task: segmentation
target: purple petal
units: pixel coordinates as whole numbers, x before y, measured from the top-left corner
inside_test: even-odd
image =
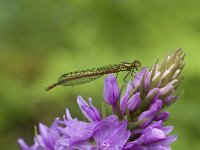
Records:
[[[123,115],[124,114],[125,114],[127,106],[128,99],[131,91],[133,88],[131,84],[127,84],[127,87],[125,92],[123,96],[120,100],[120,109]]]
[[[138,121],[140,121],[146,119],[148,119],[139,127],[143,127],[142,128],[146,126],[153,120],[155,116],[160,110],[162,106],[162,102],[161,100],[157,100],[151,105],[149,110],[145,111],[138,117]]]
[[[54,145],[58,138],[60,138],[60,135],[57,129],[58,125],[59,118],[56,118],[50,128],[50,133],[49,133],[52,146],[53,145]]]
[[[143,145],[141,144],[145,141],[145,137],[146,136],[142,135],[140,137],[133,141],[129,142],[125,145],[124,149],[132,149],[137,148],[138,145]]]
[[[143,135],[147,138],[145,138],[144,144],[149,144],[153,143],[166,139],[167,137],[163,131],[159,129],[155,128],[147,128],[143,131]]]
[[[94,106],[92,102],[92,99],[90,98],[89,97],[88,101],[94,113],[96,118],[98,118],[94,121],[98,121],[101,120],[101,116],[99,110],[95,107]]]
[[[112,106],[112,107],[116,107],[116,106],[119,96],[120,92],[119,94],[119,89],[116,79],[113,74],[109,74],[105,79],[104,84],[104,98],[105,102]]]
[[[91,122],[95,121],[99,121],[101,119],[100,114],[100,112],[94,107],[92,103],[92,99],[90,97],[88,100],[91,106],[88,105],[81,96],[78,96],[77,98],[77,102],[82,112],[87,119]]]
[[[79,106],[79,107],[81,110],[84,116],[90,121],[92,121],[92,120],[88,115],[82,108],[82,106],[88,106],[89,108],[89,106],[81,96],[78,96],[77,98],[77,102]]]
[[[69,113],[69,109],[66,109],[66,116],[67,120],[72,121],[73,119],[71,116],[70,111]]]
[[[31,148],[29,148],[29,147],[25,142],[23,139],[18,139],[18,142],[22,149],[25,150],[31,150]]]
[[[127,104],[129,96],[128,94],[124,94],[120,101],[120,109],[123,115],[126,113]]]
[[[176,141],[177,140],[177,136],[175,135],[171,136],[169,136],[164,140],[158,141],[160,142],[156,142],[153,144],[148,145],[151,147],[156,146],[162,146],[170,148],[169,146],[171,143]]]
[[[42,141],[41,137],[39,135],[38,137],[39,143],[41,141],[40,145],[39,145],[37,140],[35,138],[34,143],[33,145],[29,147],[25,142],[23,139],[18,139],[18,142],[22,149],[23,150],[36,150],[47,149],[49,148],[45,147],[43,142]],[[41,147],[42,146],[44,147]]]
[[[155,109],[150,109],[146,111],[145,111],[138,117],[138,121],[140,121],[146,119],[147,119],[140,127],[144,128],[146,126],[152,121],[155,116],[157,112]]]
[[[66,108],[66,113],[67,114],[63,115],[63,120],[59,120],[58,123],[64,125],[66,124],[66,122],[74,120],[78,120],[76,118],[74,119],[72,118],[70,113],[69,109]],[[58,127],[57,126],[57,128],[58,128]]]
[[[162,112],[156,116],[154,120],[156,121],[163,120],[161,121],[166,121],[169,117],[169,112],[165,111]]]
[[[170,95],[166,97],[163,101],[166,106],[169,106],[173,103],[178,99],[178,96],[174,96]]]
[[[150,106],[150,109],[154,110],[153,109],[157,111],[158,112],[161,110],[162,106],[162,101],[158,99]]]
[[[101,142],[100,143],[104,141],[105,137],[109,136],[110,132],[104,132],[108,130],[108,131],[112,130],[113,126],[114,128],[117,121],[118,123],[118,120],[116,116],[112,115],[113,116],[110,116],[104,119],[100,122],[99,123],[95,128],[95,132],[94,135],[95,141]],[[110,127],[111,125],[112,127],[111,129]]]
[[[167,138],[165,141],[159,142],[166,145],[170,145],[171,143],[176,141],[177,139],[177,135],[174,135],[172,136],[167,137]]]
[[[75,145],[73,146],[74,149],[72,149],[72,150],[91,150],[94,145],[90,142],[88,141],[79,142],[75,144]],[[66,149],[65,150],[66,150]],[[71,149],[70,149],[71,150]]]
[[[66,125],[67,127],[65,129],[65,134],[70,137],[69,144],[71,145],[73,145],[77,142],[79,142],[87,140],[93,135],[93,130],[96,125],[96,123],[92,122],[94,123],[86,123],[81,121],[77,121],[73,120],[75,121],[68,121]]]
[[[130,111],[136,111],[134,110],[138,109],[139,106],[141,102],[140,96],[140,92],[135,93],[131,98],[130,98],[128,102],[127,107]]]
[[[144,75],[144,82],[143,86],[144,90],[148,90],[150,87],[150,73],[147,69]]]
[[[158,88],[153,88],[153,89],[149,91],[146,97],[146,99],[151,99],[149,98],[156,99],[157,99],[159,94],[160,89]]]
[[[148,127],[155,128],[159,128],[159,130],[162,126],[163,128],[163,124],[162,120],[159,121],[151,123]]]
[[[60,138],[57,142],[54,148],[54,150],[72,150],[76,149],[83,150],[89,150],[94,146],[88,141],[81,141],[77,142],[72,145],[69,145],[70,139],[69,137],[64,136]]]
[[[100,121],[100,116],[98,116],[96,115],[91,107],[84,106],[80,107],[85,111],[90,118],[91,121],[92,119],[92,122],[96,121]]]
[[[41,123],[39,124],[39,128],[42,139],[46,147],[51,148],[53,148],[57,140],[60,136],[59,132],[58,134],[57,126],[58,126],[57,124],[59,120],[59,118],[56,118],[50,128],[50,130],[48,127]]]
[[[127,121],[124,121],[118,122],[118,120],[116,116],[112,115],[101,121],[99,123],[95,128],[94,138],[97,144],[97,146],[99,149],[104,148],[109,150],[116,149],[122,149],[122,148],[127,141],[130,135],[130,131],[126,129],[127,127]]]
[[[165,132],[166,135],[170,133],[174,128],[173,126],[168,126],[160,128],[164,131],[162,132]]]
[[[151,145],[147,145],[146,147],[147,149],[145,150],[170,150],[172,149],[168,146],[167,146],[163,145],[165,146],[161,145],[157,144],[157,146],[155,143],[155,146]]]
[[[51,144],[49,140],[49,128],[43,124],[41,123],[40,122],[39,127],[40,133],[44,143],[47,147],[51,147]]]
[[[137,72],[134,79],[132,85],[133,83],[134,87],[136,87],[140,85],[141,83],[141,79],[142,81],[143,76],[147,70],[147,68],[143,68],[139,73]]]
[[[55,150],[64,150],[69,149],[69,145],[70,147],[69,142],[70,138],[66,136],[63,136],[59,138],[56,143],[54,147]]]

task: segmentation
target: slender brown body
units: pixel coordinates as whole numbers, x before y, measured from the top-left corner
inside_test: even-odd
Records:
[[[139,61],[136,60],[131,63],[123,62],[119,64],[110,65],[97,68],[90,69],[81,71],[69,72],[71,73],[64,74],[57,80],[59,81],[48,86],[45,90],[48,91],[58,85],[71,86],[82,84],[92,81],[99,78],[100,77],[106,74],[115,73],[117,73],[123,71],[129,71],[129,73],[134,71],[135,68],[137,71],[140,66],[141,68],[141,65]]]

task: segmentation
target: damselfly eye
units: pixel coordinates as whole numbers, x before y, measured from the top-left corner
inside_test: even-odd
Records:
[[[141,65],[140,61],[136,60],[133,62],[133,63],[136,69],[138,69],[142,66]]]

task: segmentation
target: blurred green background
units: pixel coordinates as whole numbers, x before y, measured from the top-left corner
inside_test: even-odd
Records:
[[[200,63],[200,1],[176,0],[103,0],[99,1],[91,0],[1,0],[0,3],[0,110],[0,141],[1,149],[6,150],[20,150],[16,140],[22,136],[29,144],[33,144],[33,127],[40,122],[50,125],[56,116],[62,116],[65,112],[65,108],[69,107],[73,116],[80,116],[80,112],[76,102],[77,95],[80,95],[86,99],[91,96],[98,107],[103,97],[103,78],[81,86],[71,87],[58,87],[49,92],[44,91],[45,87],[56,80],[61,74],[76,70],[80,70],[137,59],[141,61],[143,65],[149,67],[154,63],[157,58],[161,59],[172,50],[182,47],[187,55],[185,62],[186,64],[183,73],[185,77],[184,81],[180,89],[184,90],[184,94],[169,110],[171,113],[171,120],[167,123],[175,126],[174,133],[178,134],[178,140],[171,146],[175,150],[200,150],[200,116],[199,118],[200,105],[198,96],[200,81],[200,71],[199,67]],[[125,76],[122,72],[118,77],[119,84],[123,84],[122,78]]]

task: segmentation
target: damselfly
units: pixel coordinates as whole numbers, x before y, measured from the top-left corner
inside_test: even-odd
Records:
[[[125,77],[124,80],[131,72],[131,76],[133,74],[135,69],[137,70],[141,67],[141,63],[137,60],[134,61],[130,63],[126,62],[122,62],[119,64],[109,65],[97,68],[87,69],[89,70],[78,71],[72,72],[65,74],[64,74],[59,78],[57,82],[52,84],[45,88],[46,91],[48,91],[53,88],[59,85],[69,86],[73,86],[83,84],[94,80],[97,79],[102,76],[106,74],[115,73],[117,73],[123,71],[129,71]]]

